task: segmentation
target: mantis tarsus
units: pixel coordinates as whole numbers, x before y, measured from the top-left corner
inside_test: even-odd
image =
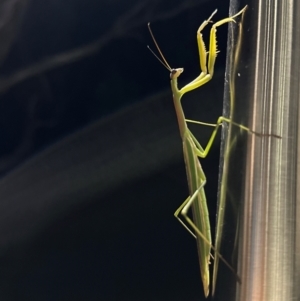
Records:
[[[212,245],[211,238],[210,224],[204,187],[206,182],[206,178],[199,161],[198,157],[205,158],[209,152],[217,133],[218,129],[223,122],[230,122],[249,132],[254,132],[246,127],[235,123],[224,117],[219,117],[216,124],[210,124],[199,122],[195,122],[214,127],[212,134],[205,148],[203,148],[188,128],[187,122],[194,122],[185,118],[181,103],[181,99],[184,94],[197,88],[207,83],[212,78],[214,71],[214,66],[217,54],[218,53],[216,35],[217,27],[230,22],[235,22],[234,18],[241,14],[246,10],[247,6],[233,16],[220,20],[213,25],[210,32],[210,37],[209,50],[207,53],[201,32],[205,26],[212,22],[211,20],[217,11],[216,9],[210,17],[201,24],[197,32],[197,39],[201,72],[199,76],[179,90],[177,79],[183,71],[183,68],[172,69],[167,62],[159,48],[148,23],[149,30],[155,44],[162,58],[161,62],[170,72],[171,86],[175,109],[177,116],[180,133],[183,144],[183,151],[189,189],[189,196],[181,206],[176,211],[174,215],[196,239],[200,266],[200,270],[205,296],[207,297],[209,293],[209,285],[210,281],[209,268],[211,253],[212,248],[219,258],[236,274],[234,270]],[[189,207],[192,207],[193,215],[193,222],[187,214]],[[180,213],[184,218],[185,222],[179,218]]]

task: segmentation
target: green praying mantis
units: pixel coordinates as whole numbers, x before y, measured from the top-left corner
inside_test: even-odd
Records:
[[[218,257],[236,274],[234,270],[230,265],[212,245],[210,225],[206,198],[204,188],[206,181],[206,177],[199,162],[199,158],[205,158],[208,154],[215,139],[218,130],[224,121],[231,123],[250,133],[256,133],[245,126],[236,123],[229,119],[222,116],[218,118],[216,124],[212,124],[194,121],[186,119],[181,104],[181,99],[184,94],[193,90],[205,84],[212,79],[214,71],[215,60],[218,52],[216,35],[217,27],[227,23],[234,22],[236,17],[244,13],[247,6],[236,14],[230,17],[225,18],[211,25],[209,49],[207,53],[201,32],[211,21],[217,10],[212,13],[210,17],[201,24],[197,32],[197,39],[201,71],[200,75],[191,82],[180,89],[178,87],[178,78],[184,69],[180,68],[172,69],[164,57],[154,37],[149,24],[148,25],[151,36],[160,54],[162,59],[160,59],[154,54],[163,65],[170,71],[171,87],[173,95],[173,99],[179,127],[180,134],[183,144],[183,152],[189,188],[189,196],[176,211],[174,215],[183,225],[196,239],[200,266],[200,270],[205,296],[209,296],[209,290],[210,278],[209,267],[211,255],[211,249],[213,249]],[[188,122],[192,122],[200,124],[215,127],[207,144],[204,149],[189,129]],[[193,217],[193,221],[188,215],[189,207],[192,207]],[[183,219],[179,218],[181,214]],[[237,280],[239,281],[238,275]]]

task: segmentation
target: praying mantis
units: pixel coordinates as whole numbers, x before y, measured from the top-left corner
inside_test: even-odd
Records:
[[[217,27],[227,23],[234,22],[236,17],[244,13],[247,8],[246,5],[243,9],[233,16],[225,18],[215,23],[211,28],[210,35],[209,51],[207,53],[201,32],[211,21],[217,10],[212,13],[210,17],[201,24],[197,32],[197,40],[200,62],[201,73],[197,78],[180,89],[178,87],[178,78],[184,70],[183,68],[172,69],[163,55],[154,37],[149,24],[148,25],[150,33],[160,55],[162,59],[160,59],[154,54],[165,67],[170,71],[171,87],[173,95],[173,99],[183,146],[183,152],[189,189],[189,196],[176,211],[174,215],[192,235],[196,238],[200,268],[200,272],[203,284],[204,293],[207,298],[209,291],[210,278],[209,267],[212,248],[218,257],[236,274],[234,270],[216,249],[212,246],[210,224],[204,187],[206,183],[206,177],[199,162],[199,158],[205,158],[208,154],[215,139],[218,130],[220,126],[225,121],[233,124],[248,132],[255,133],[248,128],[238,124],[222,116],[218,118],[216,124],[212,124],[194,121],[186,119],[184,113],[181,103],[181,99],[184,94],[193,90],[205,84],[212,79],[214,71],[215,60],[218,52],[216,35]],[[189,129],[188,122],[192,122],[200,124],[215,127],[207,144],[204,149]],[[187,213],[190,207],[192,207],[193,222]],[[181,214],[183,219],[179,218]],[[238,275],[237,280],[239,281]]]

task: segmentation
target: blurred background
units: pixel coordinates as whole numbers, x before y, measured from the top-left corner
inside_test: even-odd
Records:
[[[0,7],[0,109],[0,300],[204,300],[195,241],[172,215],[188,195],[187,185],[180,138],[170,90],[169,73],[147,49],[147,45],[156,50],[147,28],[148,21],[163,53],[172,67],[184,67],[185,71],[178,80],[181,86],[194,79],[200,72],[196,33],[199,26],[218,7],[214,22],[228,16],[229,1],[209,0],[129,0],[125,1],[107,0],[51,0],[0,0]],[[219,52],[213,81],[182,98],[187,118],[214,123],[222,112],[227,30],[226,25],[217,29]],[[201,161],[208,180],[206,189],[213,235],[216,210],[220,142],[218,138],[208,158]],[[211,129],[198,126],[192,129],[203,146],[207,143]],[[204,38],[208,46],[209,26],[204,32]]]

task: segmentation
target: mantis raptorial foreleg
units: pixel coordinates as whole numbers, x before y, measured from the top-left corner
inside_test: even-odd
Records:
[[[197,32],[197,41],[199,54],[201,74],[191,82],[185,86],[180,90],[182,96],[185,93],[195,89],[201,86],[210,81],[214,73],[214,67],[217,54],[219,52],[217,49],[217,42],[216,37],[217,27],[230,22],[235,22],[234,18],[241,14],[246,10],[247,6],[245,6],[242,10],[233,16],[226,18],[215,23],[212,27],[210,33],[210,41],[209,45],[208,62],[207,59],[207,53],[204,41],[201,33],[205,26],[212,22],[211,21],[212,17],[216,14],[217,10],[214,11],[210,17],[201,24]]]

